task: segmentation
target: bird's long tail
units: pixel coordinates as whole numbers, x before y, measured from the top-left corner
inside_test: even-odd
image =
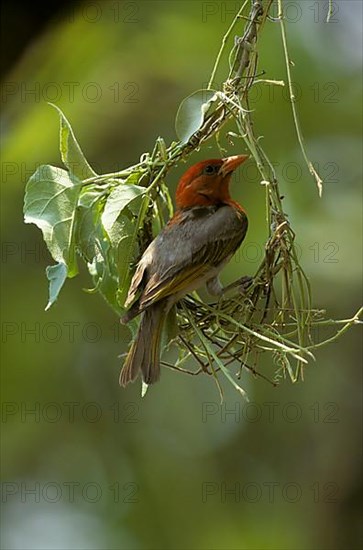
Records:
[[[161,302],[147,308],[142,314],[139,328],[135,339],[131,346],[120,374],[119,382],[121,386],[125,386],[129,383],[135,380],[141,370],[143,381],[147,384],[153,384],[159,379],[160,373],[160,345],[163,325],[165,317],[165,304]]]

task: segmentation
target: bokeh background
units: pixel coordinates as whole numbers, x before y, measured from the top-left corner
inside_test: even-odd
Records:
[[[57,304],[46,314],[47,290],[45,267],[51,262],[37,227],[23,224],[22,209],[25,182],[39,164],[61,165],[58,150],[58,116],[46,101],[57,103],[70,120],[88,160],[98,172],[110,172],[136,162],[142,153],[151,150],[159,135],[168,143],[175,138],[174,118],[181,99],[206,85],[223,35],[239,6],[239,2],[163,1],[52,2],[38,11],[28,2],[4,2],[2,16],[2,354],[2,548],[7,549],[335,549],[361,548],[361,364],[359,327],[355,327],[335,343],[321,348],[299,384],[283,380],[278,388],[244,373],[242,382],[250,397],[249,406],[225,383],[225,402],[221,407],[215,384],[206,376],[190,377],[164,369],[161,381],[142,400],[138,384],[121,391],[116,379],[130,335],[100,297],[82,291],[91,286],[86,270],[65,285]],[[361,50],[361,1],[334,1],[332,21],[326,24],[327,1],[287,2],[288,35],[301,120],[309,153],[326,182],[322,200],[303,165],[284,89],[259,86],[253,97],[256,129],[276,166],[290,219],[297,234],[303,264],[312,282],[315,305],[326,309],[329,318],[351,318],[361,302]],[[236,175],[233,193],[249,213],[250,229],[242,251],[224,271],[226,283],[243,274],[252,274],[260,261],[264,239],[264,191],[251,161]],[[260,66],[272,80],[286,78],[278,23],[267,22],[260,44]],[[191,156],[190,162],[217,154],[213,142]],[[168,175],[173,190],[185,166],[179,166]],[[238,141],[228,149],[231,154],[245,151]],[[263,372],[273,378],[274,365],[265,363]]]

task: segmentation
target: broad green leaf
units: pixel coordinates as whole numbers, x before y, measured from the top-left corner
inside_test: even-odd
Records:
[[[127,217],[128,212],[125,209],[122,214],[118,218],[113,225],[111,230],[107,234],[110,240],[111,245],[115,250],[118,248],[120,241],[131,236],[133,232],[134,228],[134,224],[129,217]]]
[[[106,300],[118,314],[121,314],[123,310],[119,306],[117,298],[118,292],[118,275],[117,266],[113,252],[107,237],[106,234],[103,238],[97,241],[97,253],[94,259],[93,266],[96,275],[95,278],[97,289],[103,296]]]
[[[140,207],[136,221],[133,226],[133,230],[125,241],[121,241],[119,248],[119,257],[120,259],[118,267],[119,275],[119,282],[118,303],[123,307],[127,295],[130,277],[131,277],[130,269],[130,265],[135,252],[138,233],[139,229],[142,225],[149,206],[150,198],[148,195],[143,195]]]
[[[92,185],[84,186],[81,191],[78,202],[76,241],[77,249],[84,259],[89,263],[93,261],[98,249],[97,242],[106,237],[101,221],[101,217],[108,189],[93,183]]]
[[[117,279],[113,275],[110,270],[110,264],[104,261],[104,258],[103,261],[99,262],[98,269],[102,269],[98,282],[97,287],[98,290],[106,300],[110,304],[114,310],[121,314],[123,310],[119,306],[117,299],[117,294],[118,288]],[[100,258],[97,259],[100,260]]]
[[[59,263],[53,266],[48,266],[46,269],[46,274],[49,281],[49,298],[48,303],[45,309],[47,311],[51,306],[57,299],[60,291],[67,277],[68,271],[67,266],[63,263]]]
[[[107,199],[103,214],[102,215],[102,222],[105,229],[109,234],[113,226],[124,208],[131,202],[145,193],[145,188],[138,186],[124,183],[114,188]]]
[[[133,226],[129,220],[123,216],[120,216],[113,226],[110,237],[109,237],[104,228],[101,221],[102,210],[103,206],[102,201],[97,201],[89,208],[80,207],[79,210],[77,237],[78,248],[83,257],[87,260],[88,268],[96,287],[88,292],[99,292],[113,309],[120,315],[124,310],[120,306],[118,302],[119,274],[119,268],[118,263],[125,256],[120,248],[122,243],[130,237],[124,235],[132,234]]]
[[[129,248],[133,246],[134,223],[129,217],[130,213],[122,215],[129,204],[129,200],[136,202],[137,198],[140,202],[142,196],[139,192],[133,193],[134,189],[145,191],[139,187],[121,184],[122,187],[129,188],[131,193],[126,197],[122,194],[121,199],[113,204],[115,211],[109,210],[110,218],[104,216],[106,201],[104,189],[95,185],[89,186],[87,190],[82,190],[78,203],[77,234],[77,247],[79,251],[86,260],[95,285],[94,291],[99,291],[117,313],[123,312],[118,299],[120,274],[124,283],[123,294],[127,294],[131,276],[130,265],[125,263],[125,259],[135,252]],[[116,202],[117,196],[114,192],[121,186],[117,186],[111,193]],[[105,218],[107,231],[102,222]]]
[[[109,270],[109,265],[105,260],[101,254],[97,254],[92,263],[88,265],[89,271],[93,278],[95,285],[94,289],[86,289],[87,292],[92,293],[98,292],[112,308],[117,314],[121,315],[124,311],[119,305],[117,301],[117,281],[112,276]]]
[[[88,207],[79,206],[78,209],[77,223],[76,242],[77,249],[84,259],[88,262],[92,262],[97,253],[98,248],[96,243],[104,237],[102,225],[100,220],[102,212],[100,202],[96,202]]]
[[[205,119],[207,113],[216,99],[216,92],[213,90],[202,89],[195,92],[183,100],[179,107],[176,117],[175,124],[176,132],[178,137],[183,144],[188,142],[191,137],[202,125]]]
[[[51,103],[49,104],[58,111],[60,118],[60,150],[62,161],[69,170],[81,180],[93,177],[97,175],[85,158],[83,153],[77,141],[71,126],[67,119],[59,107]]]
[[[138,197],[137,197],[128,204],[123,211],[123,214],[127,215],[131,220],[139,215],[140,208],[145,195],[146,194],[143,194]]]
[[[101,191],[96,185],[87,185],[82,188],[79,198],[78,205],[85,208],[90,208],[106,194]]]
[[[134,229],[134,225],[126,216],[120,215],[114,224],[108,238],[104,242],[102,249],[104,264],[104,271],[101,282],[100,289],[101,292],[117,311],[121,311],[124,302],[120,303],[119,296],[120,289],[121,287],[126,297],[132,275],[130,267],[130,263],[126,263],[128,257],[132,257],[134,253],[132,236]]]
[[[123,307],[124,305],[133,274],[132,272],[130,263],[134,256],[135,250],[134,246],[135,244],[132,233],[131,234],[121,239],[118,244],[117,251],[117,265],[119,284],[117,295],[117,302]]]
[[[26,187],[24,206],[24,223],[33,223],[40,228],[49,251],[56,262],[65,264],[68,269],[68,277],[73,277],[78,273],[75,251],[75,236],[77,208],[78,199],[82,185],[78,178],[64,170],[47,165],[39,167],[29,180]]]

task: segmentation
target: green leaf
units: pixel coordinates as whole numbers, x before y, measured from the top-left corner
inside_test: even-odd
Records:
[[[112,264],[107,256],[107,252],[104,256],[105,250],[102,254],[98,254],[95,260],[95,266],[97,273],[97,289],[103,296],[108,303],[119,313],[122,312],[118,306],[117,297],[118,286],[117,273],[115,277],[115,269],[112,269]]]
[[[53,266],[48,266],[46,269],[46,274],[49,281],[49,298],[48,303],[45,309],[47,311],[51,306],[57,299],[60,291],[67,277],[68,273],[67,266],[63,263],[59,263]]]
[[[77,141],[71,126],[67,119],[59,107],[51,103],[48,103],[57,110],[60,116],[60,150],[62,161],[69,170],[81,180],[97,176],[96,172],[94,171],[85,158],[83,153]]]
[[[111,307],[120,315],[123,311],[118,302],[119,261],[123,262],[124,254],[121,248],[129,237],[133,230],[133,226],[129,219],[121,215],[113,226],[110,236],[108,236],[102,224],[101,219],[104,202],[103,197],[99,195],[98,198],[103,200],[93,200],[88,207],[79,206],[77,225],[77,248],[83,258],[87,261],[88,269],[94,281],[95,288],[87,291],[90,292],[99,292]],[[80,199],[79,203],[87,203],[88,199],[91,200],[92,192],[83,196],[85,202]]]
[[[121,295],[126,297],[132,274],[130,269],[130,265],[126,259],[133,257],[134,253],[133,242],[132,236],[134,231],[134,225],[125,215],[120,215],[113,226],[112,230],[105,240],[101,248],[104,263],[101,283],[99,288],[101,292],[114,308],[119,310],[123,307],[124,299],[120,301],[120,289],[122,290]],[[100,265],[100,259],[98,261]]]
[[[64,170],[47,165],[39,166],[29,180],[26,187],[24,206],[24,223],[33,223],[40,228],[49,251],[56,262],[65,264],[68,269],[68,277],[73,277],[78,273],[75,250],[76,207],[82,184],[74,175],[70,174]]]
[[[119,257],[120,259],[118,267],[119,273],[119,282],[118,303],[123,306],[128,292],[129,280],[131,276],[130,269],[130,265],[135,251],[138,233],[139,229],[142,225],[149,205],[150,199],[149,195],[143,195],[136,222],[133,224],[133,229],[125,240],[120,242],[119,249]]]
[[[88,207],[80,206],[79,210],[77,226],[77,248],[81,255],[87,262],[88,269],[96,287],[88,292],[98,291],[117,313],[122,313],[117,302],[118,280],[118,273],[116,261],[114,257],[117,250],[113,248],[109,239],[103,227],[101,220],[103,201],[99,200],[94,200]],[[91,199],[92,193],[88,193],[88,197],[84,196],[85,201]],[[103,198],[99,194],[98,199]]]
[[[83,187],[80,194],[79,198],[78,205],[85,208],[90,208],[98,201],[104,196],[106,195],[103,188],[100,189],[97,185],[93,184],[88,185]]]
[[[206,115],[217,98],[215,90],[202,89],[195,92],[183,100],[179,107],[176,117],[175,124],[176,133],[182,144],[187,143],[191,137],[203,124]]]
[[[145,188],[138,186],[124,183],[114,188],[107,199],[103,214],[102,215],[102,222],[106,231],[110,234],[113,226],[124,208],[131,202],[145,193]]]
[[[119,285],[117,296],[117,302],[123,307],[124,305],[133,274],[131,269],[130,262],[134,255],[135,251],[134,247],[135,243],[132,234],[127,236],[126,236],[119,241],[117,249],[117,266]]]
[[[88,207],[80,206],[78,208],[76,242],[77,250],[88,263],[92,262],[96,255],[98,250],[97,245],[98,241],[104,238],[102,225],[100,220],[102,211],[100,203],[97,201]]]
[[[113,225],[111,230],[107,234],[111,243],[112,247],[116,250],[119,245],[120,241],[128,237],[130,237],[133,232],[134,228],[134,223],[130,214],[126,208]],[[131,219],[128,217],[129,215]]]
[[[89,271],[93,278],[96,287],[89,292],[99,291],[116,312],[121,313],[123,310],[119,300],[120,280],[122,281],[122,295],[126,296],[131,275],[130,266],[130,259],[134,253],[135,220],[128,208],[129,205],[139,203],[136,211],[138,216],[145,189],[137,186],[118,182],[118,186],[113,189],[107,199],[107,189],[94,184],[82,189],[78,203],[77,234],[77,249],[87,262]],[[123,192],[118,193],[121,187]]]

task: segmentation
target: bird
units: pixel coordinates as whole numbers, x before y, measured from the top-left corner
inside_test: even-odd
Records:
[[[125,324],[138,315],[142,315],[136,337],[131,345],[120,374],[119,384],[124,387],[137,379],[140,373],[145,384],[150,385],[158,381],[160,376],[160,353],[162,329],[166,318],[170,310],[182,297],[205,284],[210,295],[220,295],[224,290],[217,275],[240,246],[245,237],[248,227],[248,219],[244,208],[231,198],[229,188],[232,173],[247,159],[249,155],[236,155],[223,158],[215,158],[199,162],[190,167],[180,179],[176,191],[176,210],[173,216],[146,249],[138,263],[132,279],[124,307],[129,310],[120,321]]]

